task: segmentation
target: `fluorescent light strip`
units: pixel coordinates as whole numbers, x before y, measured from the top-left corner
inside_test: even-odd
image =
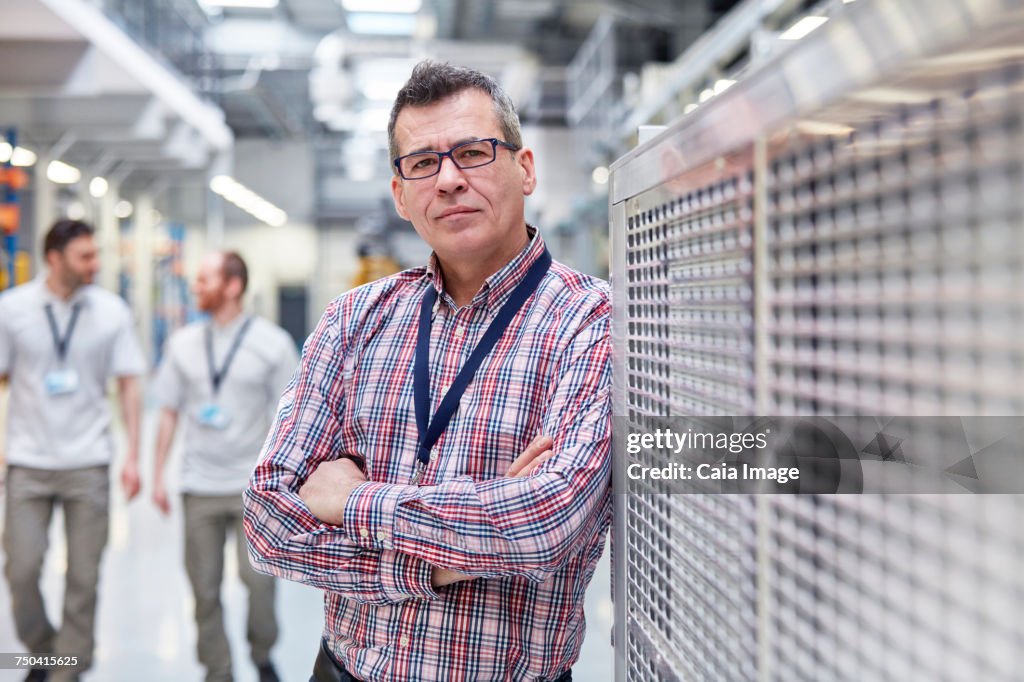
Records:
[[[416,15],[406,14],[391,14],[374,12],[372,13],[348,13],[346,20],[347,26],[351,32],[366,35],[393,35],[409,36],[415,32],[417,19]]]
[[[12,151],[10,143],[4,141],[0,141],[0,163],[6,163],[9,161],[13,166],[24,167],[29,167],[34,165],[37,160],[37,155],[33,152],[20,146],[15,147]]]
[[[422,0],[341,0],[341,4],[344,9],[349,12],[369,12],[382,13],[413,14],[419,11],[422,5]]]
[[[75,167],[58,160],[53,160],[48,164],[46,174],[47,178],[52,182],[58,184],[73,184],[78,182],[81,178],[81,172]]]
[[[794,41],[802,39],[828,21],[828,17],[818,16],[805,16],[794,24],[779,36],[780,39],[785,40]]]
[[[720,79],[713,85],[713,90],[715,95],[719,95],[730,87],[735,84],[736,81],[731,79]]]
[[[212,191],[264,223],[276,227],[282,226],[287,222],[288,218],[285,212],[229,176],[219,175],[211,179],[209,187]]]
[[[200,0],[200,5],[208,7],[218,8],[241,9],[271,9],[275,7],[279,4],[279,0]]]

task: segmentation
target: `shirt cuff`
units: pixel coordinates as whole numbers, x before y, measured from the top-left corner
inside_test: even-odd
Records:
[[[416,487],[389,484],[377,482],[368,482],[359,485],[353,489],[346,503],[343,516],[343,527],[348,535],[356,545],[364,549],[385,550],[395,549],[394,527],[398,505],[416,492]]]
[[[432,586],[432,567],[425,562],[414,557],[391,550],[384,550],[380,556],[380,574],[382,591],[390,602],[399,602],[410,598],[431,599],[440,598]]]

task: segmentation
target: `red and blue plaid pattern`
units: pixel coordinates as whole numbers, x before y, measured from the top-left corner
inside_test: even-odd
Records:
[[[545,246],[538,234],[521,254],[489,279],[470,304],[458,310],[446,292],[436,262],[354,289],[331,303],[304,348],[301,367],[282,398],[276,422],[244,498],[251,559],[258,570],[325,589],[325,637],[333,655],[362,680],[473,681],[554,680],[576,661],[584,633],[584,592],[600,556],[610,518],[610,311],[607,284],[556,262],[482,364],[447,429],[435,445],[419,486],[412,486],[418,439],[413,397],[413,372],[419,303],[427,286],[439,289],[430,339],[431,407],[434,411],[488,324]],[[307,510],[296,491],[318,464],[346,452],[364,459],[368,481],[350,495],[341,527],[324,525]],[[539,433],[553,437],[555,456],[527,478],[505,478],[509,465]],[[454,570],[477,578],[433,590],[431,566]]]

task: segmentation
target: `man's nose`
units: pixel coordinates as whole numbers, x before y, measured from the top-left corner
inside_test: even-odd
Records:
[[[458,167],[450,157],[442,157],[440,161],[440,165],[438,174],[435,180],[435,185],[438,191],[444,193],[449,193],[461,191],[465,189],[466,183],[464,171]]]

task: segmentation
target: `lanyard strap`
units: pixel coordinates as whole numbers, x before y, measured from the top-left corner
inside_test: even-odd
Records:
[[[552,259],[546,247],[499,311],[443,398],[436,413],[430,418],[430,395],[429,350],[432,309],[437,297],[436,288],[429,286],[421,302],[414,370],[414,385],[415,407],[419,438],[417,456],[419,473],[429,461],[430,450],[448,426],[463,394],[483,360],[497,343],[515,315],[536,290],[551,264]]]
[[[62,337],[59,333],[54,313],[52,304],[46,303],[45,308],[53,342],[58,358],[61,363],[65,361],[70,343],[78,318],[81,308],[81,303],[73,303],[71,315],[68,326],[65,333]]]
[[[214,363],[213,343],[212,334],[212,324],[205,329],[207,360],[213,388],[214,396],[218,393],[220,387],[226,377],[231,364],[252,321],[251,317],[246,319],[240,330],[235,337],[224,361],[222,368],[217,372]]]

